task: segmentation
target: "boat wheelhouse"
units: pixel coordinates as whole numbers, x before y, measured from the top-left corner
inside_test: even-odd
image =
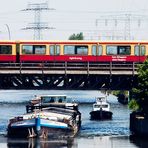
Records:
[[[38,95],[40,96],[35,96],[35,98],[30,101],[28,105],[26,105],[26,110],[27,112],[31,112],[35,110],[36,109],[40,109],[48,107],[54,107],[65,108],[75,110],[79,111],[78,110],[78,104],[73,102],[68,101],[67,96],[65,95]]]

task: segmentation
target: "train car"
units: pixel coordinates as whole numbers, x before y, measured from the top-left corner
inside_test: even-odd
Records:
[[[0,62],[3,63],[1,62],[5,63],[3,62],[8,63],[16,62],[16,57],[17,59],[16,52],[17,54],[16,47],[16,42],[14,41],[0,41]]]
[[[21,41],[20,44],[20,62],[60,62],[68,61],[70,62],[72,61],[77,62],[96,61],[96,57],[92,57],[90,51],[91,45],[96,43],[92,42],[80,41],[31,41]]]
[[[148,54],[148,41],[82,41],[84,40],[80,41],[75,40],[73,41],[69,40],[67,41],[20,41],[19,45],[20,51],[20,62],[65,62],[63,61],[72,62],[125,62],[123,63],[130,62],[142,62],[147,58]]]
[[[148,41],[96,41],[72,40],[74,41],[69,40],[67,41],[0,41],[0,62],[15,62],[19,63],[25,62],[25,63],[56,62],[91,62],[104,63],[109,62],[122,63],[143,62],[148,56]]]

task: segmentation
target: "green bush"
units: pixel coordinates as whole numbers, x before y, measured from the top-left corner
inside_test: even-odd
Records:
[[[139,105],[135,99],[132,99],[129,103],[128,105],[129,109],[133,110],[131,111],[135,111],[139,110]]]

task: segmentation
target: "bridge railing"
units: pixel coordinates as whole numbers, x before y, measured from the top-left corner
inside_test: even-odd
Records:
[[[13,70],[17,70],[21,72],[23,69],[23,71],[28,70],[33,71],[37,70],[46,71],[66,71],[64,72],[71,71],[87,71],[87,73],[101,71],[108,71],[110,74],[116,71],[120,72],[124,71],[125,72],[130,72],[134,74],[136,74],[135,72],[137,71],[138,67],[139,64],[135,63],[115,63],[109,62],[111,63],[96,63],[88,62],[84,63],[76,62],[78,63],[72,62],[57,62],[45,63],[41,62],[43,63],[0,63],[0,71],[6,71],[6,70],[10,72]]]

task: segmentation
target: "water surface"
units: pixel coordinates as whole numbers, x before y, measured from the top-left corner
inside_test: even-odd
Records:
[[[54,148],[58,147],[63,148],[67,147],[68,148],[99,148],[97,147],[104,148],[130,148],[144,146],[148,146],[147,140],[144,141],[140,139],[130,139],[129,137],[130,133],[129,128],[129,116],[130,112],[127,106],[122,105],[118,103],[116,97],[111,95],[107,97],[108,102],[110,103],[113,114],[113,119],[105,121],[91,121],[89,113],[92,109],[92,104],[95,100],[96,97],[102,95],[99,91],[68,91],[46,90],[0,90],[0,144],[0,148],[29,148],[45,148],[50,147],[50,148],[54,147]],[[82,115],[82,126],[78,134],[74,139],[63,140],[57,141],[59,140],[41,139],[9,139],[6,137],[8,120],[13,117],[20,115],[26,112],[25,107],[28,101],[34,97],[34,95],[41,95],[45,94],[63,94],[67,95],[69,100],[74,100],[79,103],[79,109]]]

